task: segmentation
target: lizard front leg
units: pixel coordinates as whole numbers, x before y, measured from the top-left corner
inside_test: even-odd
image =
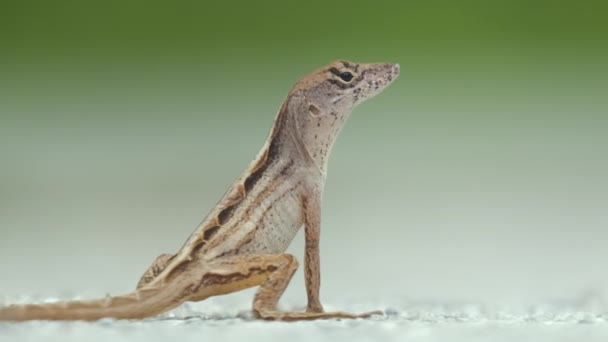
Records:
[[[379,313],[375,312],[360,314],[354,314],[343,312],[286,312],[278,310],[277,305],[280,298],[298,267],[298,262],[292,254],[283,254],[257,255],[246,255],[223,258],[210,263],[198,286],[189,300],[201,300],[212,296],[230,293],[259,285],[260,287],[255,295],[253,303],[253,312],[256,318],[271,320],[282,320],[287,321],[344,318],[364,318]]]
[[[319,249],[320,233],[321,211],[320,201],[321,197],[318,191],[310,190],[302,195],[302,206],[305,230],[305,265],[304,263],[305,282],[308,302],[307,307],[307,312],[316,313],[321,313],[324,311],[320,300],[320,253]],[[382,314],[382,311],[374,311],[360,315],[353,315],[340,312],[336,314],[347,316],[345,318],[362,317],[366,317],[375,314]],[[344,317],[346,316],[335,316],[338,317]]]
[[[320,299],[320,258],[319,245],[320,237],[320,195],[313,191],[313,195],[302,196],[302,207],[304,220],[305,234],[305,260],[304,264],[305,282],[307,297],[307,312],[324,312]]]

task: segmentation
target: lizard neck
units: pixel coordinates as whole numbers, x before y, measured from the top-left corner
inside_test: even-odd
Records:
[[[331,151],[340,132],[351,113],[350,111],[346,112],[331,111],[322,115],[314,115],[310,112],[306,101],[301,101],[301,97],[297,95],[292,95],[287,99],[284,111],[280,123],[278,117],[275,125],[279,124],[277,138],[284,145],[284,149],[281,154],[286,158],[296,158],[312,165],[319,171],[322,176],[323,180],[326,178],[328,161]]]

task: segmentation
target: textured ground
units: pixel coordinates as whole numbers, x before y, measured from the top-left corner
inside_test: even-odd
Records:
[[[387,341],[596,341],[608,341],[608,308],[604,300],[594,299],[581,302],[560,302],[533,306],[503,307],[465,303],[426,303],[404,302],[391,306],[383,305],[335,303],[341,307],[355,311],[362,311],[380,307],[386,311],[386,316],[365,320],[338,320],[288,323],[274,322],[264,322],[253,320],[247,310],[248,304],[244,295],[231,299],[211,300],[203,304],[186,305],[163,317],[141,321],[124,321],[104,320],[92,323],[82,322],[52,322],[0,323],[0,341],[176,341],[310,341],[314,340]]]

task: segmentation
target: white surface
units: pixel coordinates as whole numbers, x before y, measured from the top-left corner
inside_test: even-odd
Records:
[[[387,315],[366,320],[336,320],[290,323],[257,321],[252,319],[248,310],[249,304],[248,293],[218,298],[214,298],[202,303],[187,304],[160,318],[138,321],[124,321],[104,320],[97,322],[50,322],[0,323],[0,340],[7,341],[239,341],[452,341],[608,341],[608,306],[606,300],[598,296],[586,297],[576,300],[515,307],[496,307],[489,305],[466,303],[421,303],[402,301],[390,305],[374,304],[370,300],[357,303],[336,302],[334,306],[325,305],[328,310],[340,308],[359,312],[379,308],[384,309]],[[292,305],[286,303],[285,307],[296,308]],[[22,297],[19,302],[28,301]]]

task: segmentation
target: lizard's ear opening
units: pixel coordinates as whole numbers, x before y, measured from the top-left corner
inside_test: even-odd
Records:
[[[308,109],[309,114],[314,117],[319,117],[324,115],[326,113],[323,111],[317,106],[313,104],[309,104]]]

